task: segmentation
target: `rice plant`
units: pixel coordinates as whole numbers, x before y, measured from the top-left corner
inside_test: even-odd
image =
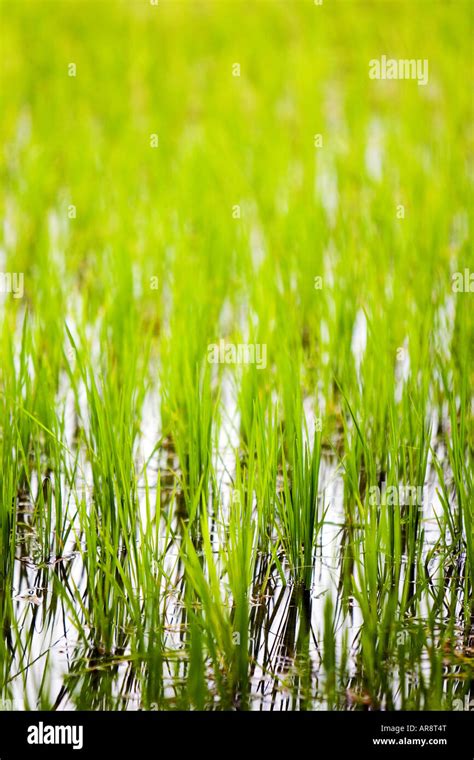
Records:
[[[466,83],[472,73],[470,3],[374,2],[220,2],[216,0],[169,2],[2,0],[1,124],[0,365],[0,702],[12,699],[25,710],[448,710],[474,696],[473,378],[472,135],[472,101]],[[417,60],[384,79],[387,53],[398,61]]]

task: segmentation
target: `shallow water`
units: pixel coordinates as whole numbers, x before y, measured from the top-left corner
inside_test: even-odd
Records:
[[[323,454],[320,470],[319,506],[327,512],[315,546],[311,589],[303,594],[293,582],[284,555],[279,552],[286,580],[285,584],[269,556],[258,553],[250,597],[251,618],[249,648],[250,706],[253,710],[385,708],[404,709],[409,691],[420,677],[430,681],[431,666],[429,652],[423,647],[415,672],[397,666],[397,652],[392,652],[390,695],[373,705],[360,677],[359,648],[364,622],[362,611],[353,596],[348,598],[343,612],[340,582],[348,530],[343,471],[333,454]],[[67,511],[64,520],[72,529],[59,557],[49,552],[38,538],[34,499],[25,492],[17,505],[17,553],[14,580],[14,596],[19,648],[12,664],[8,697],[30,709],[46,704],[59,709],[73,709],[78,699],[69,692],[68,684],[94,675],[94,681],[107,683],[106,695],[96,705],[111,709],[150,709],[149,701],[143,701],[139,679],[133,673],[141,668],[128,644],[127,626],[115,632],[116,652],[97,653],[93,630],[89,649],[79,638],[70,611],[54,590],[54,575],[87,605],[87,579],[83,556],[88,550],[82,537],[77,512],[77,497],[85,498],[91,509],[93,494],[92,470],[83,450],[73,491],[64,480],[55,484],[53,475],[49,476],[53,494],[60,488]],[[158,388],[147,394],[143,408],[142,434],[136,445],[140,521],[145,529],[150,504],[154,506],[160,478],[162,514],[175,510],[172,524],[175,531],[170,542],[163,527],[160,549],[170,581],[161,602],[164,619],[163,692],[165,705],[178,707],[177,695],[185,682],[187,650],[182,637],[187,625],[183,597],[182,569],[179,557],[181,535],[177,518],[180,508],[179,461],[170,447],[155,448],[160,425]],[[224,413],[214,460],[220,492],[218,522],[211,526],[211,540],[218,567],[232,501],[235,454],[238,444],[239,417],[232,385],[224,381],[221,402]],[[438,477],[430,456],[420,517],[425,536],[423,555],[435,583],[440,569],[435,549],[441,537],[442,506],[437,495]],[[329,698],[324,665],[324,608],[329,596],[338,612],[335,639],[336,658],[339,662],[345,650],[348,659]],[[62,393],[67,400],[65,440],[73,456],[75,417],[72,398],[64,387]],[[451,691],[463,687],[465,674],[446,664],[444,677]],[[306,426],[315,429],[311,399],[305,401]],[[445,456],[444,444],[433,435],[432,444],[440,462]],[[422,621],[414,619],[406,621],[406,636],[410,637]],[[462,597],[457,607],[459,637],[462,643]],[[428,617],[431,600],[426,593],[420,605]],[[32,494],[36,494],[41,485],[36,474],[32,476]],[[263,595],[259,592],[262,578],[269,570],[269,579]],[[208,672],[208,690],[213,694],[213,674]],[[50,534],[50,547],[54,546],[54,531]],[[444,617],[448,623],[450,609],[446,609]],[[212,700],[219,706],[217,693]]]

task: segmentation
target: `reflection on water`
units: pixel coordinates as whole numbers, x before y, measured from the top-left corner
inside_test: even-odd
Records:
[[[108,643],[100,640],[101,632],[88,626],[88,551],[78,514],[78,500],[84,499],[87,511],[93,509],[93,480],[85,452],[74,455],[80,464],[73,490],[65,479],[56,483],[53,473],[41,480],[33,474],[31,492],[21,492],[17,502],[17,551],[14,580],[14,623],[8,636],[12,657],[9,682],[5,686],[5,697],[22,702],[27,710],[42,707],[58,709],[154,709],[186,707],[189,672],[189,618],[186,602],[186,585],[180,553],[182,534],[180,518],[186,511],[179,483],[179,463],[172,446],[164,442],[156,448],[160,420],[156,413],[158,397],[156,389],[145,398],[142,433],[137,445],[137,492],[139,503],[136,543],[138,547],[152,522],[156,533],[157,594],[162,624],[159,631],[137,631],[137,621],[124,610],[120,625],[115,624]],[[385,647],[386,672],[377,673],[378,701],[366,681],[367,663],[363,662],[367,617],[351,590],[349,580],[360,572],[354,552],[363,546],[363,525],[354,526],[346,503],[344,470],[333,453],[323,453],[320,469],[318,499],[325,512],[314,550],[311,587],[305,590],[293,582],[287,559],[280,548],[277,554],[258,552],[249,597],[248,669],[251,710],[420,708],[429,702],[425,691],[436,677],[448,703],[464,686],[471,655],[462,624],[462,572],[454,606],[440,606],[435,629],[425,634],[439,583],[456,583],[446,577],[440,527],[443,517],[437,469],[430,454],[420,514],[424,540],[422,561],[430,581],[418,600],[417,614],[399,621],[392,642],[373,639],[374,653]],[[232,504],[239,421],[232,386],[225,380],[222,391],[223,417],[214,461],[220,498],[209,504],[209,524],[216,567],[224,578],[222,550],[228,538],[227,527]],[[48,533],[38,519],[37,505],[40,492],[51,508],[61,491],[67,538],[58,554],[54,529]],[[203,663],[206,691],[202,706],[218,707],[221,699],[214,669]],[[403,554],[395,592],[401,598],[411,569],[409,555]],[[439,651],[437,637],[454,615],[455,625],[449,651]],[[433,435],[433,448],[437,462],[446,462],[444,444]],[[360,327],[354,330],[353,352],[361,351]],[[305,404],[307,425],[315,427],[309,400]],[[68,443],[73,448],[71,411],[66,427]],[[137,635],[142,636],[146,657],[136,649]],[[235,709],[244,704],[238,691],[232,696]],[[383,576],[386,558],[381,551],[378,570]],[[159,669],[159,689],[148,688]],[[155,652],[156,662],[149,662],[150,650]],[[156,635],[156,649],[149,647]],[[420,645],[411,649],[418,636]],[[271,536],[276,547],[279,536]],[[70,593],[72,608],[65,597]]]

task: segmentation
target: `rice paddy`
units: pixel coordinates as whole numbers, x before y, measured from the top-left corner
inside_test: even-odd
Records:
[[[465,2],[261,1],[2,0],[1,7],[2,179],[0,265],[0,701],[24,710],[468,710],[474,698],[473,370],[472,141],[472,4]],[[370,76],[370,62],[385,57],[429,62],[391,75],[385,58],[377,76]]]

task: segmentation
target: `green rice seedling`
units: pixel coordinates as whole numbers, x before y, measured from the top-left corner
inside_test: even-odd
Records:
[[[289,473],[284,453],[282,454],[283,476],[283,491],[277,502],[280,538],[290,565],[292,577],[306,589],[310,589],[311,585],[315,542],[324,516],[321,512],[318,495],[318,489],[321,447],[321,434],[315,433],[311,451],[302,432],[296,434],[291,453],[291,467]]]
[[[474,554],[472,507],[472,260],[470,237],[470,92],[459,72],[471,70],[468,3],[432,5],[347,2],[242,4],[198,0],[192,3],[56,2],[17,0],[2,4],[1,122],[0,354],[0,699],[20,700],[26,709],[367,709],[451,709],[472,692]],[[371,79],[368,62],[384,52],[429,60],[429,81]]]
[[[196,627],[198,623],[201,634],[199,640],[205,645],[201,652],[201,662],[209,655],[216,691],[223,708],[230,708],[238,696],[239,683],[237,662],[241,659],[236,654],[236,647],[234,641],[229,599],[222,598],[223,594],[218,569],[212,554],[212,548],[206,519],[202,518],[201,525],[203,558],[205,559],[205,569],[188,533],[185,538],[184,560],[188,581],[193,593],[186,601],[188,608],[188,615],[194,616],[194,624],[191,629],[192,636],[196,637]],[[194,612],[195,604],[198,612]]]

